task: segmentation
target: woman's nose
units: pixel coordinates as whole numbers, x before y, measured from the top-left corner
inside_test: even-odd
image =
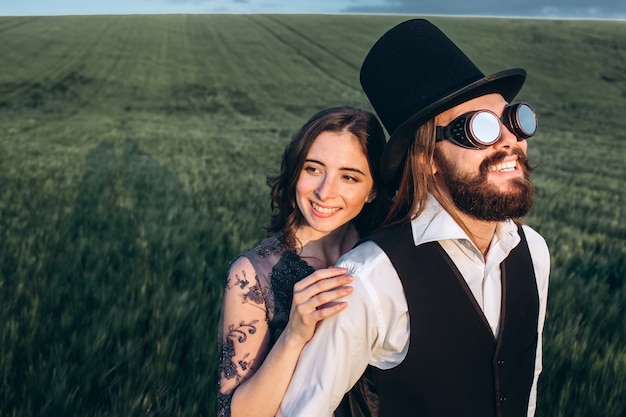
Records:
[[[320,200],[324,200],[333,197],[335,192],[335,183],[332,179],[327,176],[325,176],[317,188],[315,192],[317,196]]]

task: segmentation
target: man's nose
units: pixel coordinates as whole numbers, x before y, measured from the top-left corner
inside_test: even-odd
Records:
[[[497,141],[492,145],[497,148],[510,148],[516,146],[518,142],[518,138],[503,122],[502,127],[501,134]]]

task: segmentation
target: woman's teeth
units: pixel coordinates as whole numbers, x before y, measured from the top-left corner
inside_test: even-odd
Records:
[[[312,207],[317,211],[324,214],[330,214],[340,209],[338,208],[327,208],[320,206],[315,203],[312,202]]]

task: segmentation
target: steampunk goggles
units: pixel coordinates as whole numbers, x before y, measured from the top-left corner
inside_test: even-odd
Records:
[[[500,119],[495,113],[488,110],[482,110],[467,112],[458,117],[445,127],[436,126],[436,141],[448,140],[459,146],[470,149],[484,149],[496,143],[502,134],[502,124],[517,137],[518,141],[524,140],[536,134],[538,124],[534,110],[526,103],[522,102],[506,106]]]

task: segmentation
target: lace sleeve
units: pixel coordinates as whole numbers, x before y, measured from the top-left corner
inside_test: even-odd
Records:
[[[247,258],[241,257],[231,266],[225,287],[219,335],[221,354],[220,375],[220,388],[218,400],[218,417],[230,417],[230,407],[232,396],[236,388],[256,371],[263,361],[268,351],[269,343],[268,318],[265,300],[266,293],[269,289],[263,288],[252,265]]]

